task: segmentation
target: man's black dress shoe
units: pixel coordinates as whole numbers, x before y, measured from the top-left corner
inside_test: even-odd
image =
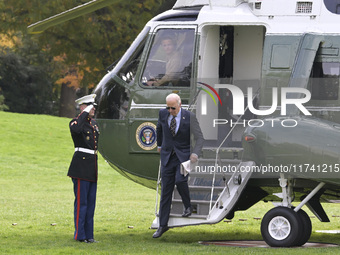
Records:
[[[192,207],[189,207],[185,209],[182,215],[182,217],[189,217],[192,213],[193,210]]]
[[[160,226],[157,230],[153,235],[153,238],[158,238],[162,236],[162,234],[169,230],[169,227],[168,226],[162,227]]]

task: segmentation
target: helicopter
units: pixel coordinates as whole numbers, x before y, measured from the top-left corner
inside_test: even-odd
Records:
[[[309,240],[312,230],[312,223],[306,212],[301,208],[306,205],[321,222],[330,222],[321,202],[333,203],[340,200],[340,106],[339,91],[340,69],[340,37],[339,22],[340,4],[331,0],[286,1],[258,0],[178,0],[172,9],[158,15],[149,21],[116,65],[112,67],[96,86],[97,104],[96,119],[101,129],[101,137],[99,151],[111,167],[130,180],[158,191],[159,183],[159,156],[157,152],[156,129],[159,110],[166,107],[165,98],[169,93],[177,93],[182,98],[182,106],[194,112],[201,126],[205,142],[199,162],[190,173],[189,186],[194,212],[189,218],[181,218],[182,205],[178,192],[174,190],[169,227],[217,223],[225,219],[232,219],[236,211],[246,210],[260,201],[273,202],[275,206],[264,215],[261,224],[261,233],[264,240],[269,246],[278,247],[302,246]],[[33,34],[41,32],[49,27],[119,1],[95,0],[29,26],[28,31]],[[161,44],[166,39],[171,40],[180,58],[172,75],[167,74],[167,57]],[[156,229],[159,225],[156,200],[155,219],[151,227]]]

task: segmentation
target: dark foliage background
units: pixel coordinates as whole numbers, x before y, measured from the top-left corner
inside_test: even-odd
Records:
[[[41,34],[33,35],[27,34],[27,26],[31,24],[90,1],[75,0],[0,0],[1,15],[0,32],[0,96],[4,97],[4,100],[0,100],[0,109],[7,109],[1,105],[6,105],[8,111],[23,113],[40,113],[66,116],[73,108],[74,98],[90,92],[106,72],[107,67],[120,58],[146,23],[154,16],[172,7],[176,1],[162,0],[112,1],[118,2],[98,10],[50,28]]]

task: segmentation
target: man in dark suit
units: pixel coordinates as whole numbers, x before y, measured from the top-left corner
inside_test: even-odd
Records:
[[[157,144],[161,159],[161,197],[159,213],[159,229],[154,233],[153,238],[158,238],[169,229],[167,224],[169,219],[172,195],[174,188],[175,183],[182,199],[185,209],[182,216],[187,217],[191,216],[192,210],[188,185],[188,175],[185,176],[180,173],[180,164],[190,159],[192,163],[196,162],[203,146],[204,139],[196,117],[193,113],[181,108],[181,100],[179,96],[173,93],[166,97],[167,108],[159,111],[159,117],[157,125]],[[193,134],[195,141],[195,145],[193,149],[191,147],[191,134]]]
[[[96,94],[92,94],[76,100],[79,105],[81,112],[77,117],[72,120],[69,125],[73,141],[75,147],[75,151],[69,168],[68,176],[72,178],[74,186],[75,201],[74,202],[74,222],[75,226],[74,239],[81,242],[90,243],[96,242],[93,236],[94,215],[96,199],[97,183],[98,170],[97,163],[97,155],[99,131],[96,121],[93,119],[95,111],[94,103]]]

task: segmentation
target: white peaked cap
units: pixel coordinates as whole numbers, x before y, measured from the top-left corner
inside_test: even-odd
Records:
[[[80,105],[83,104],[88,104],[93,103],[95,106],[96,104],[95,102],[96,94],[91,94],[80,98],[74,101]]]

